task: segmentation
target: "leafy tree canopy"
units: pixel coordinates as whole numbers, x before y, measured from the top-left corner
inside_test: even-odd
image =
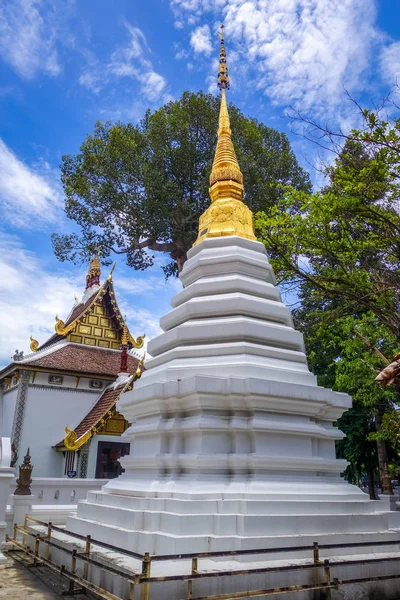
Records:
[[[255,216],[257,235],[266,245],[279,280],[288,287],[307,282],[309,291],[322,309],[329,310],[330,318],[334,319],[344,314],[356,316],[371,312],[382,326],[400,339],[400,213],[399,208],[400,186],[400,118],[391,122],[382,120],[377,113],[362,111],[365,128],[353,131],[347,136],[335,134],[346,141],[332,166],[327,168],[328,185],[315,194],[289,188],[276,204]]]
[[[337,442],[337,455],[351,462],[345,473],[346,478],[357,485],[361,476],[368,476],[371,482],[378,464],[381,468],[381,479],[386,476],[390,460],[397,469],[399,464],[398,450],[399,446],[400,421],[395,409],[397,398],[395,390],[389,387],[384,391],[374,380],[376,373],[385,365],[374,349],[390,356],[398,344],[395,336],[381,325],[372,313],[366,313],[358,318],[349,316],[333,319],[327,313],[329,308],[321,307],[309,291],[309,283],[304,283],[301,290],[302,306],[294,311],[296,324],[304,333],[310,368],[317,376],[319,385],[352,395],[353,407],[344,413],[336,425],[347,435],[344,439]],[[386,425],[381,430],[381,421]],[[370,347],[363,341],[368,340]],[[364,340],[356,334],[360,333]],[[380,453],[380,466],[378,459]]]
[[[63,235],[53,234],[52,239],[56,256],[61,260],[83,261],[99,244],[103,258],[110,257],[113,253],[126,255],[127,264],[137,269],[145,269],[153,264],[154,252],[168,252],[173,260],[165,269],[167,277],[176,270],[176,260],[180,268],[186,257],[186,253],[196,239],[199,217],[209,204],[209,177],[215,150],[220,99],[209,94],[185,92],[178,101],[168,103],[153,113],[148,110],[139,125],[116,123],[97,123],[94,130],[83,142],[79,154],[63,156],[61,168],[65,197],[65,208],[67,216],[78,224],[81,234]],[[282,184],[304,192],[310,192],[309,176],[298,164],[286,136],[251,118],[246,118],[234,105],[229,106],[235,148],[245,183],[246,202],[253,211],[267,211],[281,200],[283,196]]]

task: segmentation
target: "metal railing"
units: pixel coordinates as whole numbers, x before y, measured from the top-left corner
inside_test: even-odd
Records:
[[[122,600],[121,598],[92,583],[88,579],[90,565],[119,577],[129,583],[129,600],[134,600],[136,586],[140,586],[140,600],[150,600],[151,583],[187,582],[187,596],[179,600],[230,600],[315,590],[324,590],[326,600],[330,600],[332,590],[344,585],[400,579],[400,574],[347,579],[332,578],[331,569],[337,567],[364,565],[396,561],[400,561],[400,540],[394,540],[333,544],[319,544],[315,541],[313,545],[293,546],[278,548],[240,550],[161,555],[142,554],[93,539],[90,535],[84,536],[26,515],[23,526],[14,525],[14,538],[7,537],[7,541],[12,543],[16,550],[21,550],[33,559],[33,565],[43,564],[70,580],[67,594],[75,594],[86,589],[106,600]],[[193,585],[195,581],[207,579],[300,571],[311,571],[313,583],[242,591],[224,594],[201,596],[193,596]],[[224,570],[202,572],[199,568],[199,560],[217,557],[226,557],[277,554],[291,552],[310,552],[311,563],[279,566],[268,566],[246,569]],[[333,549],[373,547],[398,546],[399,555],[395,556],[365,559],[365,558],[335,561],[321,560],[320,551]],[[135,572],[110,565],[93,557],[93,545],[141,561],[141,572]],[[152,562],[182,560],[191,561],[190,573],[151,577],[151,568]],[[84,542],[84,551],[72,550],[54,540],[52,536],[53,531]],[[71,561],[69,569],[50,560],[50,547],[70,555]],[[29,530],[27,522],[32,522],[46,529],[45,536]],[[77,560],[83,561],[83,577],[77,574]],[[27,538],[35,538],[33,550],[28,542]],[[40,554],[40,544],[45,544],[44,554]],[[22,542],[17,539],[18,531],[22,536]],[[76,590],[75,585],[81,586]]]

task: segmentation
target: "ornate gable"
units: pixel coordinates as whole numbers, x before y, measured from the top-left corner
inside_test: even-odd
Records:
[[[63,339],[74,343],[107,349],[119,350],[121,346],[121,339],[125,321],[117,304],[112,277],[113,267],[106,281],[100,287],[99,282],[99,269],[96,270],[95,277],[92,272],[94,269],[92,260],[86,282],[87,286],[81,301],[75,304],[70,314],[65,322],[56,316],[55,334],[40,347],[36,340],[31,339],[31,350],[35,352],[43,349]],[[144,344],[144,335],[135,339],[127,328],[127,348],[142,348]]]

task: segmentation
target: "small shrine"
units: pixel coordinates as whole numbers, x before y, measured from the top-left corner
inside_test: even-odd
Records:
[[[121,471],[118,458],[129,453],[129,444],[119,439],[130,424],[116,409],[116,402],[123,393],[131,388],[136,378],[140,376],[144,353],[144,334],[134,339],[118,306],[114,289],[113,276],[114,265],[105,281],[101,284],[100,254],[91,258],[84,292],[80,301],[77,297],[66,320],[55,317],[54,335],[42,343],[31,337],[30,349],[32,353],[26,356],[21,353],[15,354],[11,363],[0,372],[0,393],[3,399],[4,435],[11,437],[14,463],[28,446],[35,465],[35,476],[60,477],[97,477],[107,479],[117,476]]]

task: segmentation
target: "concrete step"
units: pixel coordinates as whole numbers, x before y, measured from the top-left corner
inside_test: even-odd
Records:
[[[180,535],[238,535],[251,537],[259,535],[284,535],[323,534],[338,531],[345,533],[352,533],[365,531],[374,532],[380,532],[395,526],[400,527],[400,513],[373,512],[369,513],[325,514],[299,514],[299,508],[296,513],[289,514],[226,514],[214,513],[206,514],[202,513],[182,514],[163,511],[154,511],[110,506],[84,501],[79,504],[78,511],[78,516],[85,519],[93,519],[97,521],[117,526],[124,524],[133,530],[155,532]]]
[[[400,552],[400,528],[378,532],[365,531],[340,533],[310,533],[299,535],[261,535],[260,531],[252,537],[237,535],[195,535],[185,534],[175,535],[163,532],[142,531],[130,529],[127,523],[122,527],[76,516],[68,517],[67,529],[85,535],[90,535],[95,539],[110,543],[116,546],[142,553],[147,552],[154,554],[167,554],[218,551],[227,551],[245,549],[259,549],[304,546],[311,546],[315,542],[321,544],[348,544],[360,542],[369,542],[371,546],[354,547],[337,549],[321,550],[321,558],[325,557],[352,554],[396,552]],[[268,554],[268,560],[275,560],[295,558],[310,558],[310,551],[294,551],[292,552]],[[252,555],[243,560],[259,560],[264,555]],[[374,546],[375,542],[394,542],[387,545]]]
[[[369,501],[368,496],[358,495],[354,497],[350,496],[349,500],[333,500],[329,498],[317,501],[297,499],[281,501],[268,499],[264,500],[232,500],[228,499],[220,500],[189,500],[173,498],[166,498],[138,497],[106,494],[92,490],[87,496],[88,502],[105,506],[113,506],[136,510],[164,511],[179,514],[255,514],[274,515],[287,514],[350,514],[380,512],[388,511],[388,507],[383,501]]]

